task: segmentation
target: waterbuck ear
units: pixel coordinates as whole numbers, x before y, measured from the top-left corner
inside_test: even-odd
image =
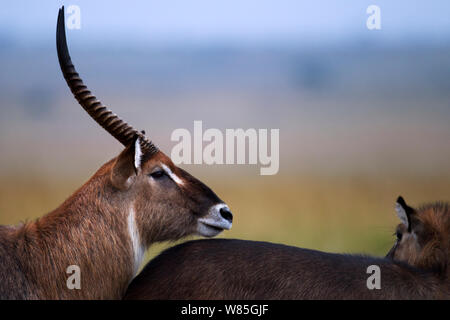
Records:
[[[124,149],[117,158],[114,164],[111,174],[111,180],[114,186],[121,190],[126,190],[133,184],[137,174],[141,169],[142,152],[141,147],[140,138],[136,138],[134,142]]]
[[[397,200],[395,208],[398,216],[399,218],[402,222],[407,228],[409,233],[411,230],[411,217],[415,212],[415,210],[407,205],[403,197],[399,196]]]

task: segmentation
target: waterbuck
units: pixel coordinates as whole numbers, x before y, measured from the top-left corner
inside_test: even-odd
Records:
[[[439,203],[426,205],[417,210],[410,208],[400,196],[397,202],[397,212],[402,222],[397,228],[397,242],[385,258],[378,258],[356,255],[335,254],[264,242],[219,239],[192,241],[170,248],[151,261],[129,286],[124,299],[450,299],[450,287],[448,261],[449,257],[450,205]]]
[[[77,100],[95,121],[126,147],[116,158],[105,164],[79,189],[58,208],[37,220],[17,226],[0,226],[0,299],[120,299],[137,271],[146,248],[153,242],[178,239],[193,234],[209,237],[215,236],[225,229],[230,229],[232,224],[232,214],[226,204],[207,186],[177,166],[150,141],[146,138],[143,132],[138,132],[109,110],[96,99],[82,82],[71,61],[66,42],[63,6],[59,11],[56,37],[58,57],[61,69],[69,87]],[[76,285],[76,277],[68,287],[68,280],[77,270],[80,282]]]

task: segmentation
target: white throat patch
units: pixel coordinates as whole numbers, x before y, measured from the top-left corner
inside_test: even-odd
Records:
[[[128,231],[130,238],[132,246],[134,260],[133,263],[134,268],[134,272],[133,277],[137,272],[138,271],[143,259],[145,251],[145,247],[142,245],[141,240],[139,235],[139,231],[137,227],[135,213],[134,208],[131,208],[127,219]]]

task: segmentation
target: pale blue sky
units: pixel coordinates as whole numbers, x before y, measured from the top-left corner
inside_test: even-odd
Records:
[[[69,1],[34,1],[16,0],[0,5],[0,36],[7,37],[19,43],[32,43],[46,41],[54,34],[58,6],[79,5],[81,9],[83,38],[92,40],[100,36],[104,39],[129,40],[149,42],[156,41],[176,42],[180,41],[217,42],[235,41],[239,42],[256,41],[268,42],[281,41],[302,43],[304,41],[338,43],[366,37],[375,37],[392,42],[399,41],[448,41],[450,37],[450,1],[374,0],[297,1],[292,0],[182,0],[122,1],[118,2],[106,1],[73,0]],[[382,31],[368,31],[364,25],[367,18],[366,9],[371,4],[380,5],[382,16]]]

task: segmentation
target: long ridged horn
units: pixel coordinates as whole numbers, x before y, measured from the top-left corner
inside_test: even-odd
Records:
[[[125,146],[129,146],[138,136],[140,139],[141,147],[143,152],[148,156],[158,151],[157,147],[145,137],[143,133],[139,132],[122,120],[105,106],[91,93],[77,73],[69,55],[66,39],[65,29],[64,6],[59,9],[57,24],[56,41],[59,64],[64,77],[71,91],[76,99],[83,108],[93,119],[115,138]]]

